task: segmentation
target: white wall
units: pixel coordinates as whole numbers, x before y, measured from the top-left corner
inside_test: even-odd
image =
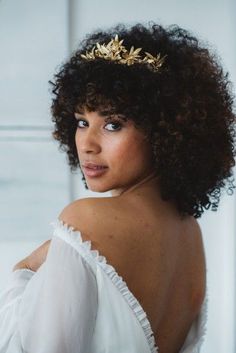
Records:
[[[222,64],[230,71],[232,81],[236,82],[236,60],[235,23],[236,3],[232,0],[201,0],[197,1],[177,0],[148,0],[140,2],[133,0],[122,0],[118,2],[113,0],[51,0],[47,2],[36,0],[22,0],[18,2],[11,0],[1,0],[0,5],[0,34],[1,54],[0,58],[2,85],[0,89],[0,95],[3,100],[0,105],[0,145],[5,152],[0,158],[2,168],[0,186],[1,229],[0,236],[0,287],[4,284],[10,267],[50,236],[50,229],[48,224],[69,201],[78,198],[90,196],[105,196],[84,190],[80,175],[71,175],[68,170],[64,156],[60,155],[49,136],[50,125],[49,106],[50,100],[47,81],[51,78],[53,71],[64,59],[86,33],[99,27],[106,28],[119,22],[132,23],[154,20],[164,25],[175,23],[194,32],[199,37],[210,42],[222,57]],[[203,233],[207,259],[209,296],[208,329],[202,353],[236,353],[235,336],[235,273],[236,197],[223,195],[218,212],[207,211],[199,221]],[[46,126],[46,130],[21,130],[15,127],[19,125]],[[1,128],[9,124],[15,126],[14,131]],[[26,136],[34,138],[31,142],[24,140]],[[25,143],[19,142],[22,137]],[[6,241],[9,236],[12,242]]]
[[[0,161],[0,225],[0,290],[4,286],[8,273],[11,269],[12,265],[27,255],[28,249],[34,249],[35,245],[51,237],[51,227],[48,223],[56,218],[64,206],[69,203],[71,199],[69,194],[70,178],[64,154],[58,152],[58,144],[51,137],[52,125],[50,119],[50,100],[48,79],[51,79],[56,67],[65,59],[68,53],[67,0],[51,0],[47,2],[36,0],[22,0],[17,2],[13,0],[1,0],[0,5],[0,46],[1,50],[0,61]]]

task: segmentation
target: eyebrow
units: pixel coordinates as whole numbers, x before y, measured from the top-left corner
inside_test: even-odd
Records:
[[[100,117],[104,118],[105,122],[110,121],[108,120],[115,119],[120,120],[124,122],[128,120],[124,115],[120,114],[112,114],[104,115],[98,114]],[[76,119],[81,118],[79,117],[85,118],[84,114],[77,112],[75,112],[74,115]]]
[[[78,116],[83,116],[83,114],[81,113],[76,112],[75,111],[74,116],[77,120],[77,116],[80,117]]]

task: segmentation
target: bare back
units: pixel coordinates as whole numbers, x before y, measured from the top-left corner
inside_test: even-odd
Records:
[[[155,340],[161,353],[177,353],[182,346],[190,328],[199,311],[204,298],[206,282],[205,257],[200,227],[194,217],[187,217],[184,221],[170,208],[161,208],[157,206],[154,199],[149,198],[143,199],[126,197],[111,197],[106,198],[92,198],[99,212],[95,213],[93,218],[96,231],[91,230],[91,235],[85,229],[81,232],[84,239],[92,239],[92,249],[97,249],[116,270],[119,275],[123,277],[129,289],[138,300],[146,313],[155,336]]]

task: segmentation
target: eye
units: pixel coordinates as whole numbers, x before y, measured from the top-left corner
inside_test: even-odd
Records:
[[[113,128],[115,126],[116,127],[115,130],[111,130],[107,129],[110,131],[119,131],[121,129],[122,125],[118,122],[109,122],[111,123],[107,123],[106,126],[109,125],[113,125]]]
[[[107,129],[109,131],[118,131],[122,128],[122,124],[118,121],[113,121],[108,123],[104,126],[109,126],[107,125],[113,126],[113,130]],[[77,126],[80,130],[81,129],[85,126],[82,124],[84,123],[88,124],[87,123],[85,120],[81,119],[77,119]]]
[[[78,128],[81,128],[81,125],[79,125],[80,122],[85,123],[87,122],[81,119],[77,119],[77,124]]]

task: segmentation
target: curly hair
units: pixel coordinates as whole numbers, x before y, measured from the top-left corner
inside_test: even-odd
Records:
[[[235,162],[235,128],[236,116],[234,112],[234,98],[228,72],[224,73],[217,54],[212,52],[188,31],[176,25],[165,27],[151,21],[146,25],[139,23],[129,27],[120,23],[105,31],[100,29],[86,35],[67,62],[63,63],[54,77],[54,82],[50,81],[54,95],[51,108],[52,120],[56,124],[52,136],[60,142],[60,149],[67,153],[71,172],[80,166],[75,141],[77,122],[74,116],[74,111],[96,111],[103,115],[118,114],[132,120],[137,128],[143,131],[151,143],[155,163],[154,168],[159,178],[161,196],[163,200],[171,200],[175,202],[178,210],[182,216],[191,215],[198,219],[205,209],[217,210],[222,188],[229,182],[228,190],[231,195],[235,186],[232,179]],[[153,72],[140,62],[129,66],[100,58],[91,61],[82,59],[81,55],[90,50],[98,43],[108,43],[117,34],[127,48],[141,48],[155,56],[158,52],[162,56],[167,55],[164,64],[158,72]],[[88,190],[87,186],[83,175],[83,180]]]

